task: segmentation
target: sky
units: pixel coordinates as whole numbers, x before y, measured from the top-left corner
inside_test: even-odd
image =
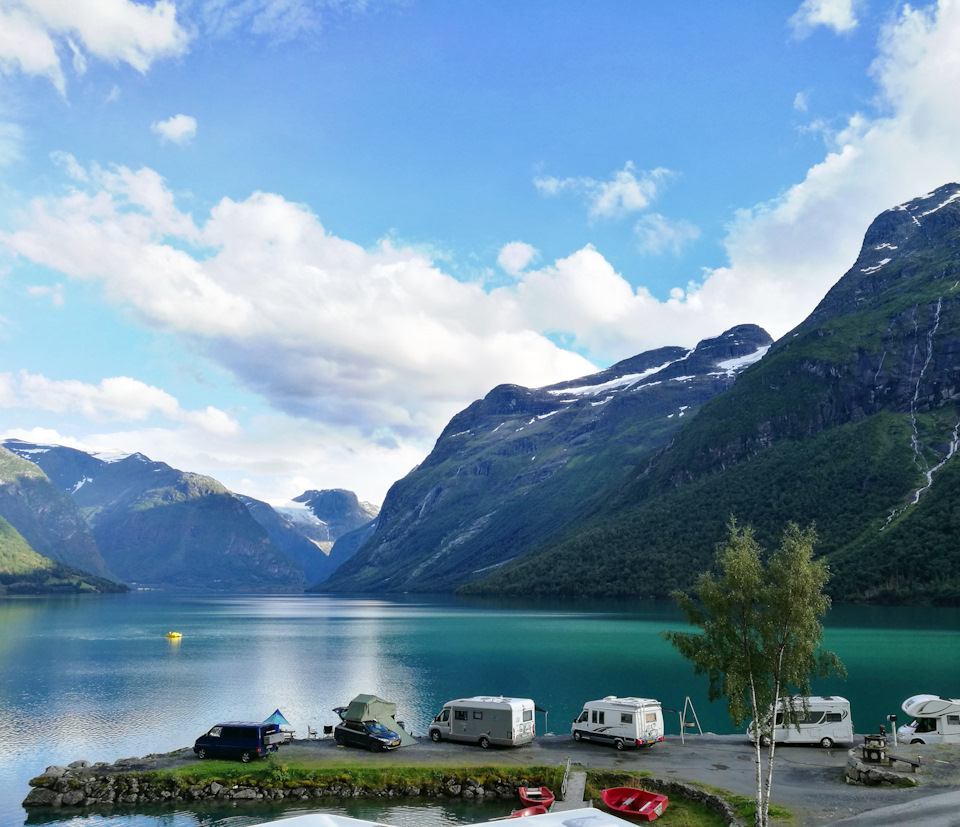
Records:
[[[501,383],[537,387],[595,372],[620,360],[663,345],[692,346],[739,323],[756,323],[778,339],[803,320],[855,260],[868,225],[880,212],[960,178],[960,0],[906,4],[889,0],[685,0],[681,2],[518,0],[0,0],[0,435],[91,450],[137,451],[178,468],[211,475],[233,490],[281,505],[306,489],[345,488],[374,503],[427,455],[450,417]]]

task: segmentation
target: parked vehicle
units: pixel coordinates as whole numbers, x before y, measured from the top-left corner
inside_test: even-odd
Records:
[[[795,721],[789,723],[783,711],[787,703],[782,699],[778,702],[775,721],[771,722],[768,712],[765,726],[761,726],[760,741],[763,746],[769,744],[771,730],[777,743],[818,743],[825,748],[830,748],[836,743],[851,743],[854,737],[850,705],[847,699],[837,696],[795,696],[790,703],[796,713]],[[750,720],[746,735],[754,743],[757,737],[754,721]]]
[[[571,734],[576,741],[592,740],[613,745],[619,750],[651,745],[663,740],[664,728],[661,702],[644,698],[607,696],[601,700],[585,702],[581,715],[572,723]]]
[[[433,741],[450,740],[477,744],[485,749],[492,745],[505,746],[518,746],[533,741],[535,736],[535,705],[532,699],[521,699],[498,696],[477,696],[447,702],[428,728],[428,734]]]
[[[264,758],[268,752],[277,751],[279,745],[285,737],[276,724],[245,722],[224,722],[216,725],[203,735],[196,739],[193,750],[199,759],[209,757],[237,758],[246,764],[254,758]]]
[[[913,719],[910,723],[902,725],[897,731],[898,739],[914,744],[927,744],[960,743],[960,699],[952,699],[926,694],[912,696],[902,703],[902,710]]]
[[[389,729],[377,721],[356,721],[344,720],[334,728],[334,739],[338,745],[359,747],[368,749],[375,752],[397,748],[401,746],[401,740],[399,734]]]

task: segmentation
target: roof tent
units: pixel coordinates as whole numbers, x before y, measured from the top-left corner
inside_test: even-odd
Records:
[[[373,695],[362,694],[355,697],[348,706],[342,716],[344,720],[361,721],[376,721],[399,735],[402,746],[412,745],[418,742],[399,725],[395,718],[397,705]]]

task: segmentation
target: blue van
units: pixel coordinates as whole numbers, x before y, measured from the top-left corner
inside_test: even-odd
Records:
[[[196,740],[193,750],[199,759],[210,757],[237,758],[245,764],[255,758],[265,757],[268,752],[277,750],[284,737],[277,724],[242,722],[227,722],[217,724]]]

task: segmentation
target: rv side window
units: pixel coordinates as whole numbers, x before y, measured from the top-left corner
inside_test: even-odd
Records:
[[[960,726],[960,715],[947,715],[947,724],[953,726]]]
[[[584,709],[579,717],[576,722],[580,723],[584,723],[589,722],[589,711]]]
[[[798,723],[802,725],[816,725],[822,723],[824,717],[824,713],[811,711],[805,715],[798,717]]]
[[[645,723],[656,723],[657,718],[656,713],[645,713]]]
[[[438,722],[445,722],[449,721],[449,709],[444,709],[438,717]]]
[[[483,712],[478,710],[474,710],[476,711],[473,711],[473,719],[478,720],[482,720],[483,716]]]
[[[592,723],[597,724],[604,724],[604,712],[595,710],[592,713]]]
[[[523,714],[522,718],[523,722],[529,722],[533,720],[533,714],[534,716],[533,710],[523,710]]]
[[[620,719],[621,724],[628,724],[628,725],[633,723],[633,715],[629,713],[621,713],[621,721]]]
[[[776,716],[776,726],[782,726],[783,724],[783,714],[782,712],[778,712]]]
[[[826,723],[838,723],[842,721],[842,714],[834,712],[827,712],[826,715]]]
[[[467,710],[458,710],[460,709],[454,711],[454,719],[460,721],[464,721],[468,720],[468,714]]]
[[[920,718],[915,731],[918,733],[935,732],[936,730],[936,719],[932,718]]]

